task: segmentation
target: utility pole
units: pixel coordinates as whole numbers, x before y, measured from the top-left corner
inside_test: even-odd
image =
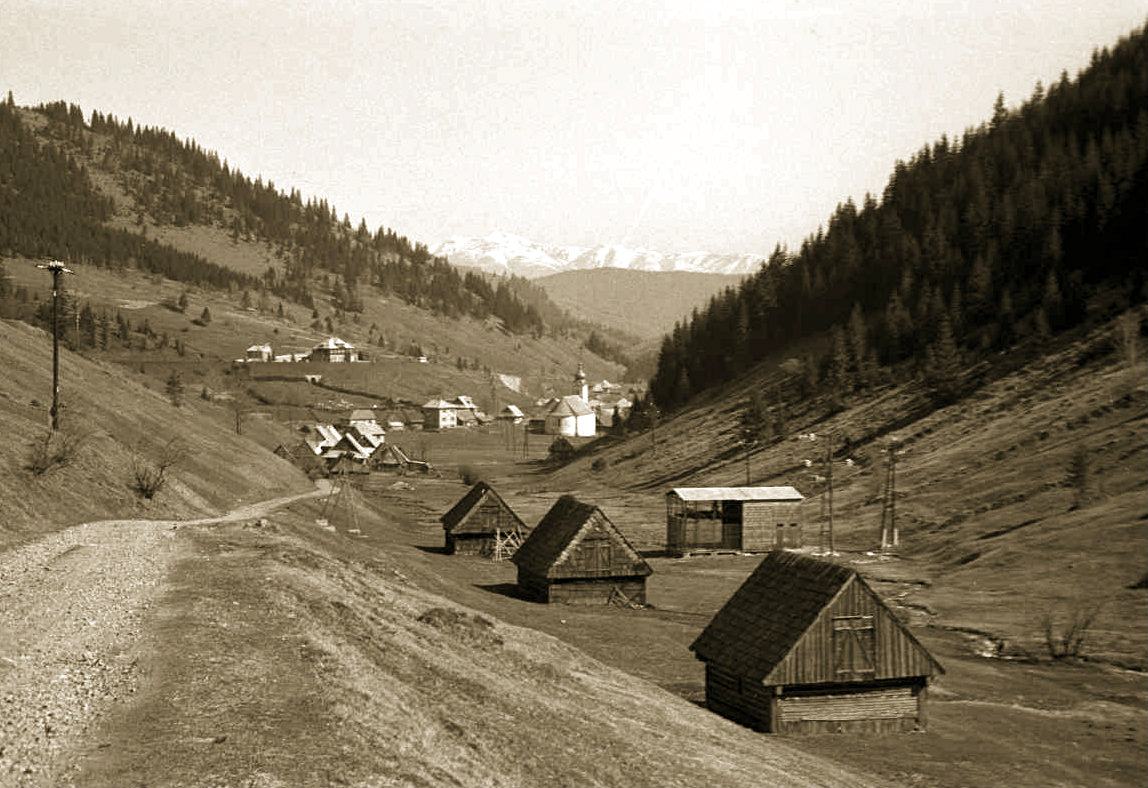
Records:
[[[883,501],[881,520],[881,552],[887,552],[899,547],[899,531],[897,527],[895,516],[896,476],[896,441],[891,441],[887,448],[888,455],[887,462],[887,473]]]
[[[827,518],[823,520],[820,543],[821,552],[825,554],[826,540],[828,544],[828,552],[831,556],[834,552],[833,526],[834,522],[833,499],[833,451],[834,437],[833,433],[829,433],[827,437],[828,444],[826,448],[825,463],[826,487],[824,500],[827,514]]]
[[[59,427],[59,333],[58,318],[59,286],[61,274],[75,274],[61,262],[55,259],[46,264],[37,264],[38,268],[48,270],[52,276],[52,326],[53,350],[52,375],[53,379],[52,392],[52,403],[50,413],[51,431],[58,431]]]

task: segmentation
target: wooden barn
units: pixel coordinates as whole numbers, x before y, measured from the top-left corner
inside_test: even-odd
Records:
[[[646,604],[646,577],[652,573],[651,568],[598,506],[581,502],[570,496],[562,496],[550,509],[511,559],[517,565],[518,585],[524,596],[538,601],[577,604],[607,604],[613,602]]]
[[[728,487],[674,488],[666,495],[667,513],[667,551],[672,555],[721,550],[759,552],[802,546],[801,494],[792,486],[778,487]]]
[[[775,733],[884,732],[908,731],[925,728],[927,687],[931,677],[945,671],[853,569],[788,552],[770,552],[690,647],[705,665],[707,708],[758,730]]]
[[[528,529],[521,519],[492,487],[485,482],[481,481],[476,484],[449,510],[440,519],[443,524],[446,550],[449,554],[492,555],[498,542],[509,537],[516,544],[524,537]]]

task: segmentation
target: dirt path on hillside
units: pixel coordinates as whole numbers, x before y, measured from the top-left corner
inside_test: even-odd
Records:
[[[74,754],[83,743],[98,748],[99,742],[84,742],[85,735],[112,704],[135,693],[142,677],[136,661],[143,617],[160,594],[169,566],[188,546],[175,538],[181,526],[233,522],[258,518],[291,503],[327,493],[325,480],[314,491],[258,502],[217,517],[185,521],[157,520],[109,520],[78,525],[0,554],[0,786],[56,785],[67,780]]]

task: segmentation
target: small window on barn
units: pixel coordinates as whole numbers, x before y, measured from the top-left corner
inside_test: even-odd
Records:
[[[875,643],[874,620],[872,616],[844,616],[833,618],[833,644],[835,671],[838,678],[845,680],[852,680],[873,677],[875,673]]]

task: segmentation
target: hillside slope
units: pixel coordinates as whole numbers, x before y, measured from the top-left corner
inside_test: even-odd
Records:
[[[297,192],[287,193],[229,168],[219,156],[162,129],[136,127],[96,111],[87,120],[79,107],[58,102],[31,109],[16,107],[11,98],[0,103],[0,208],[7,220],[0,224],[0,315],[47,324],[27,296],[19,303],[3,281],[5,260],[15,286],[42,291],[44,282],[26,282],[25,261],[50,255],[84,268],[84,278],[73,283],[93,306],[106,308],[117,279],[130,279],[134,305],[158,311],[138,313],[166,332],[186,331],[205,305],[272,317],[263,330],[229,334],[224,342],[200,344],[198,350],[216,358],[235,359],[249,345],[283,338],[270,336],[277,316],[297,328],[289,342],[273,341],[282,350],[305,350],[320,336],[336,334],[385,355],[429,355],[463,370],[471,391],[486,387],[490,371],[523,377],[550,377],[549,360],[558,359],[565,382],[581,355],[590,375],[618,379],[623,367],[586,351],[583,342],[594,328],[571,320],[537,291],[544,304],[524,302],[516,293],[514,283],[458,270],[390,229],[355,228],[322,199],[304,202]],[[174,306],[183,294],[196,310],[177,320],[157,308],[163,298]],[[546,388],[534,382],[536,397]]]
[[[180,529],[181,553],[154,613],[146,621],[153,647],[143,656],[151,682],[93,733],[104,744],[81,762],[77,783],[313,785],[654,786],[863,785],[870,779],[775,739],[767,740],[645,682],[608,667],[548,635],[493,620],[419,588],[383,552],[346,534],[326,534],[313,526],[313,509],[275,515],[271,528]],[[372,533],[385,525],[371,518],[361,526]]]
[[[671,331],[675,322],[686,320],[693,309],[703,307],[710,298],[727,288],[734,287],[741,281],[742,276],[687,272],[654,272],[609,268],[562,272],[536,279],[535,283],[543,287],[555,302],[573,314],[606,326],[617,328],[647,340]]]
[[[1148,594],[1139,584],[1148,569],[1148,511],[1144,504],[1148,481],[1143,471],[1148,451],[1148,389],[1143,362],[1131,369],[1120,352],[1116,326],[1110,323],[1083,335],[1063,338],[1047,351],[1028,358],[1002,356],[999,376],[956,404],[935,410],[921,383],[884,386],[836,413],[828,395],[806,398],[784,413],[785,429],[753,450],[750,460],[751,484],[794,484],[805,496],[806,544],[817,546],[825,488],[827,436],[834,435],[835,546],[853,557],[877,548],[887,443],[894,436],[899,440],[896,503],[902,538],[901,558],[888,560],[885,573],[919,582],[911,597],[945,627],[970,627],[988,633],[1004,655],[1044,655],[1042,618],[1051,614],[1059,628],[1077,614],[1098,610],[1087,648],[1091,657],[1142,669],[1148,668],[1148,632],[1138,623],[1148,619]],[[609,441],[552,475],[542,488],[555,492],[577,489],[602,501],[641,501],[618,506],[617,518],[644,545],[656,549],[664,541],[663,491],[674,485],[744,485],[747,469],[738,430],[752,391],[775,391],[785,375],[765,364],[736,383],[702,398],[657,428],[619,442]],[[1088,479],[1081,506],[1070,470],[1075,452],[1084,456]]]
[[[252,423],[244,437],[233,434],[231,413],[188,394],[184,405],[176,409],[162,392],[143,385],[146,378],[113,365],[94,362],[64,350],[61,354],[62,432],[77,444],[70,459],[37,475],[27,468],[35,444],[46,435],[51,394],[51,340],[45,333],[20,322],[0,320],[0,429],[9,437],[7,450],[0,454],[0,548],[48,530],[53,530],[88,520],[136,515],[175,516],[212,513],[241,502],[310,489],[312,484],[292,466],[253,442],[252,436],[271,443],[278,434],[272,425]],[[131,489],[133,463],[156,461],[171,441],[176,441],[178,458],[166,487],[150,501],[144,500]]]

